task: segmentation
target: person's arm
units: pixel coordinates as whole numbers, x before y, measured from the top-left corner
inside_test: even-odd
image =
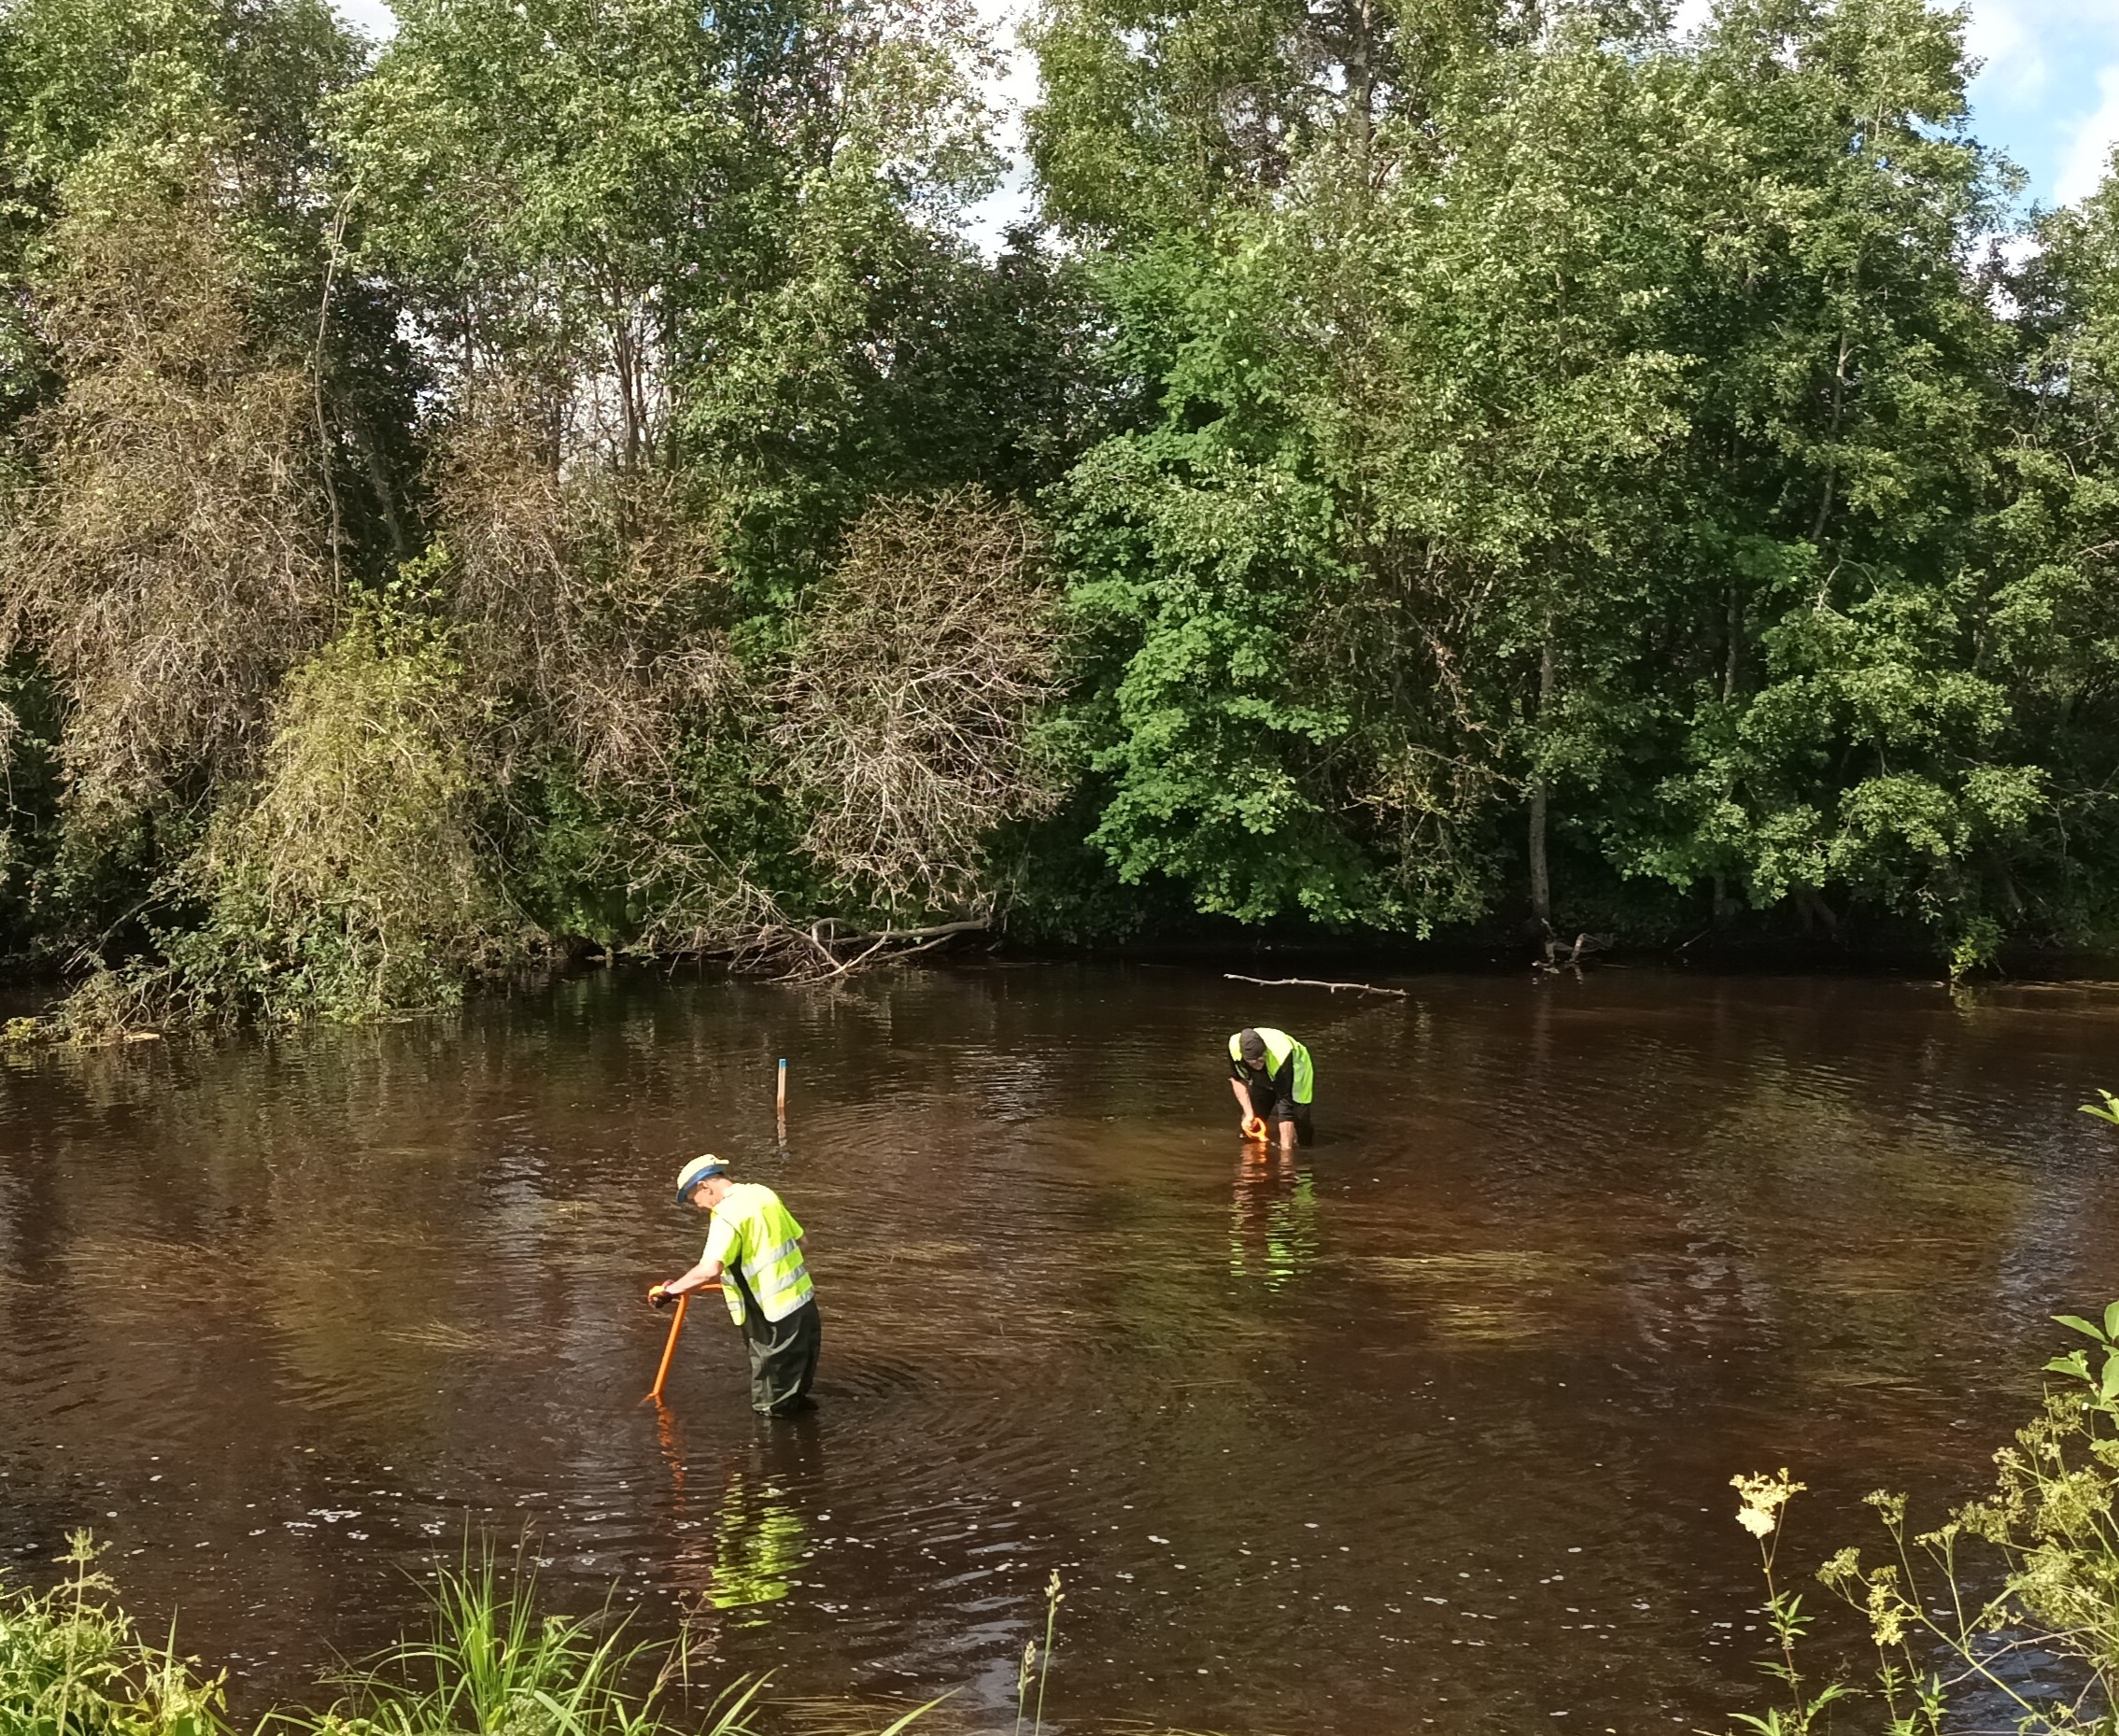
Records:
[[[653,1287],[649,1292],[650,1300],[659,1303],[700,1288],[715,1285],[722,1277],[724,1269],[721,1261],[702,1261],[679,1277]]]
[[[648,1293],[649,1302],[658,1307],[671,1299],[717,1283],[724,1275],[726,1262],[734,1255],[733,1234],[716,1215],[706,1246],[699,1263],[678,1277],[652,1287]]]
[[[1253,1115],[1250,1096],[1244,1082],[1232,1077],[1229,1083],[1239,1108],[1239,1124],[1247,1128]]]

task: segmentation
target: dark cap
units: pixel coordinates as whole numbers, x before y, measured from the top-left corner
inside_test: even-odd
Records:
[[[1264,1061],[1267,1055],[1266,1043],[1255,1029],[1247,1028],[1239,1034],[1239,1050],[1242,1057],[1246,1063],[1257,1063]]]

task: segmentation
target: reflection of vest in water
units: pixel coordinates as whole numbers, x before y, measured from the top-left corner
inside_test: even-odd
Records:
[[[1310,1054],[1307,1048],[1279,1030],[1268,1027],[1253,1027],[1265,1045],[1267,1053],[1267,1076],[1278,1091],[1285,1092],[1296,1105],[1312,1102],[1313,1071]],[[1231,1036],[1229,1046],[1230,1059],[1242,1066],[1241,1032]],[[1292,1056],[1293,1066],[1292,1091],[1288,1087],[1284,1073]],[[1245,1068],[1246,1077],[1255,1077]]]
[[[800,1227],[772,1190],[758,1184],[736,1184],[713,1210],[714,1219],[733,1232],[733,1240],[724,1263],[728,1278],[722,1287],[731,1318],[740,1326],[746,1319],[745,1292],[754,1297],[765,1320],[781,1321],[813,1296],[813,1287],[799,1247]]]

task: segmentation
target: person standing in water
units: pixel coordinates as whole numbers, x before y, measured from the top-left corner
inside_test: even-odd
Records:
[[[1239,1107],[1239,1122],[1247,1136],[1252,1136],[1252,1122],[1263,1122],[1268,1137],[1276,1136],[1282,1151],[1312,1143],[1311,1105],[1313,1094],[1313,1067],[1308,1049],[1283,1032],[1270,1027],[1246,1028],[1229,1037],[1230,1086]]]
[[[775,1193],[762,1184],[735,1182],[721,1161],[708,1153],[685,1164],[677,1179],[677,1198],[711,1217],[709,1236],[699,1263],[679,1277],[653,1286],[647,1294],[654,1306],[718,1280],[733,1320],[743,1331],[750,1362],[753,1409],[766,1416],[784,1417],[814,1407],[810,1393],[821,1349],[821,1318],[801,1247],[804,1233]]]

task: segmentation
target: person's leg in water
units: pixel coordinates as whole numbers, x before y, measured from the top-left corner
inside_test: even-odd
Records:
[[[1273,1104],[1266,1117],[1275,1133],[1279,1150],[1284,1152],[1291,1151],[1298,1145],[1307,1148],[1312,1144],[1314,1136],[1310,1105],[1294,1103],[1291,1098],[1281,1097]]]
[[[745,1339],[750,1360],[753,1408],[761,1414],[785,1417],[814,1406],[810,1395],[821,1350],[821,1318],[813,1299],[780,1321],[766,1321],[755,1311],[745,1321]]]

